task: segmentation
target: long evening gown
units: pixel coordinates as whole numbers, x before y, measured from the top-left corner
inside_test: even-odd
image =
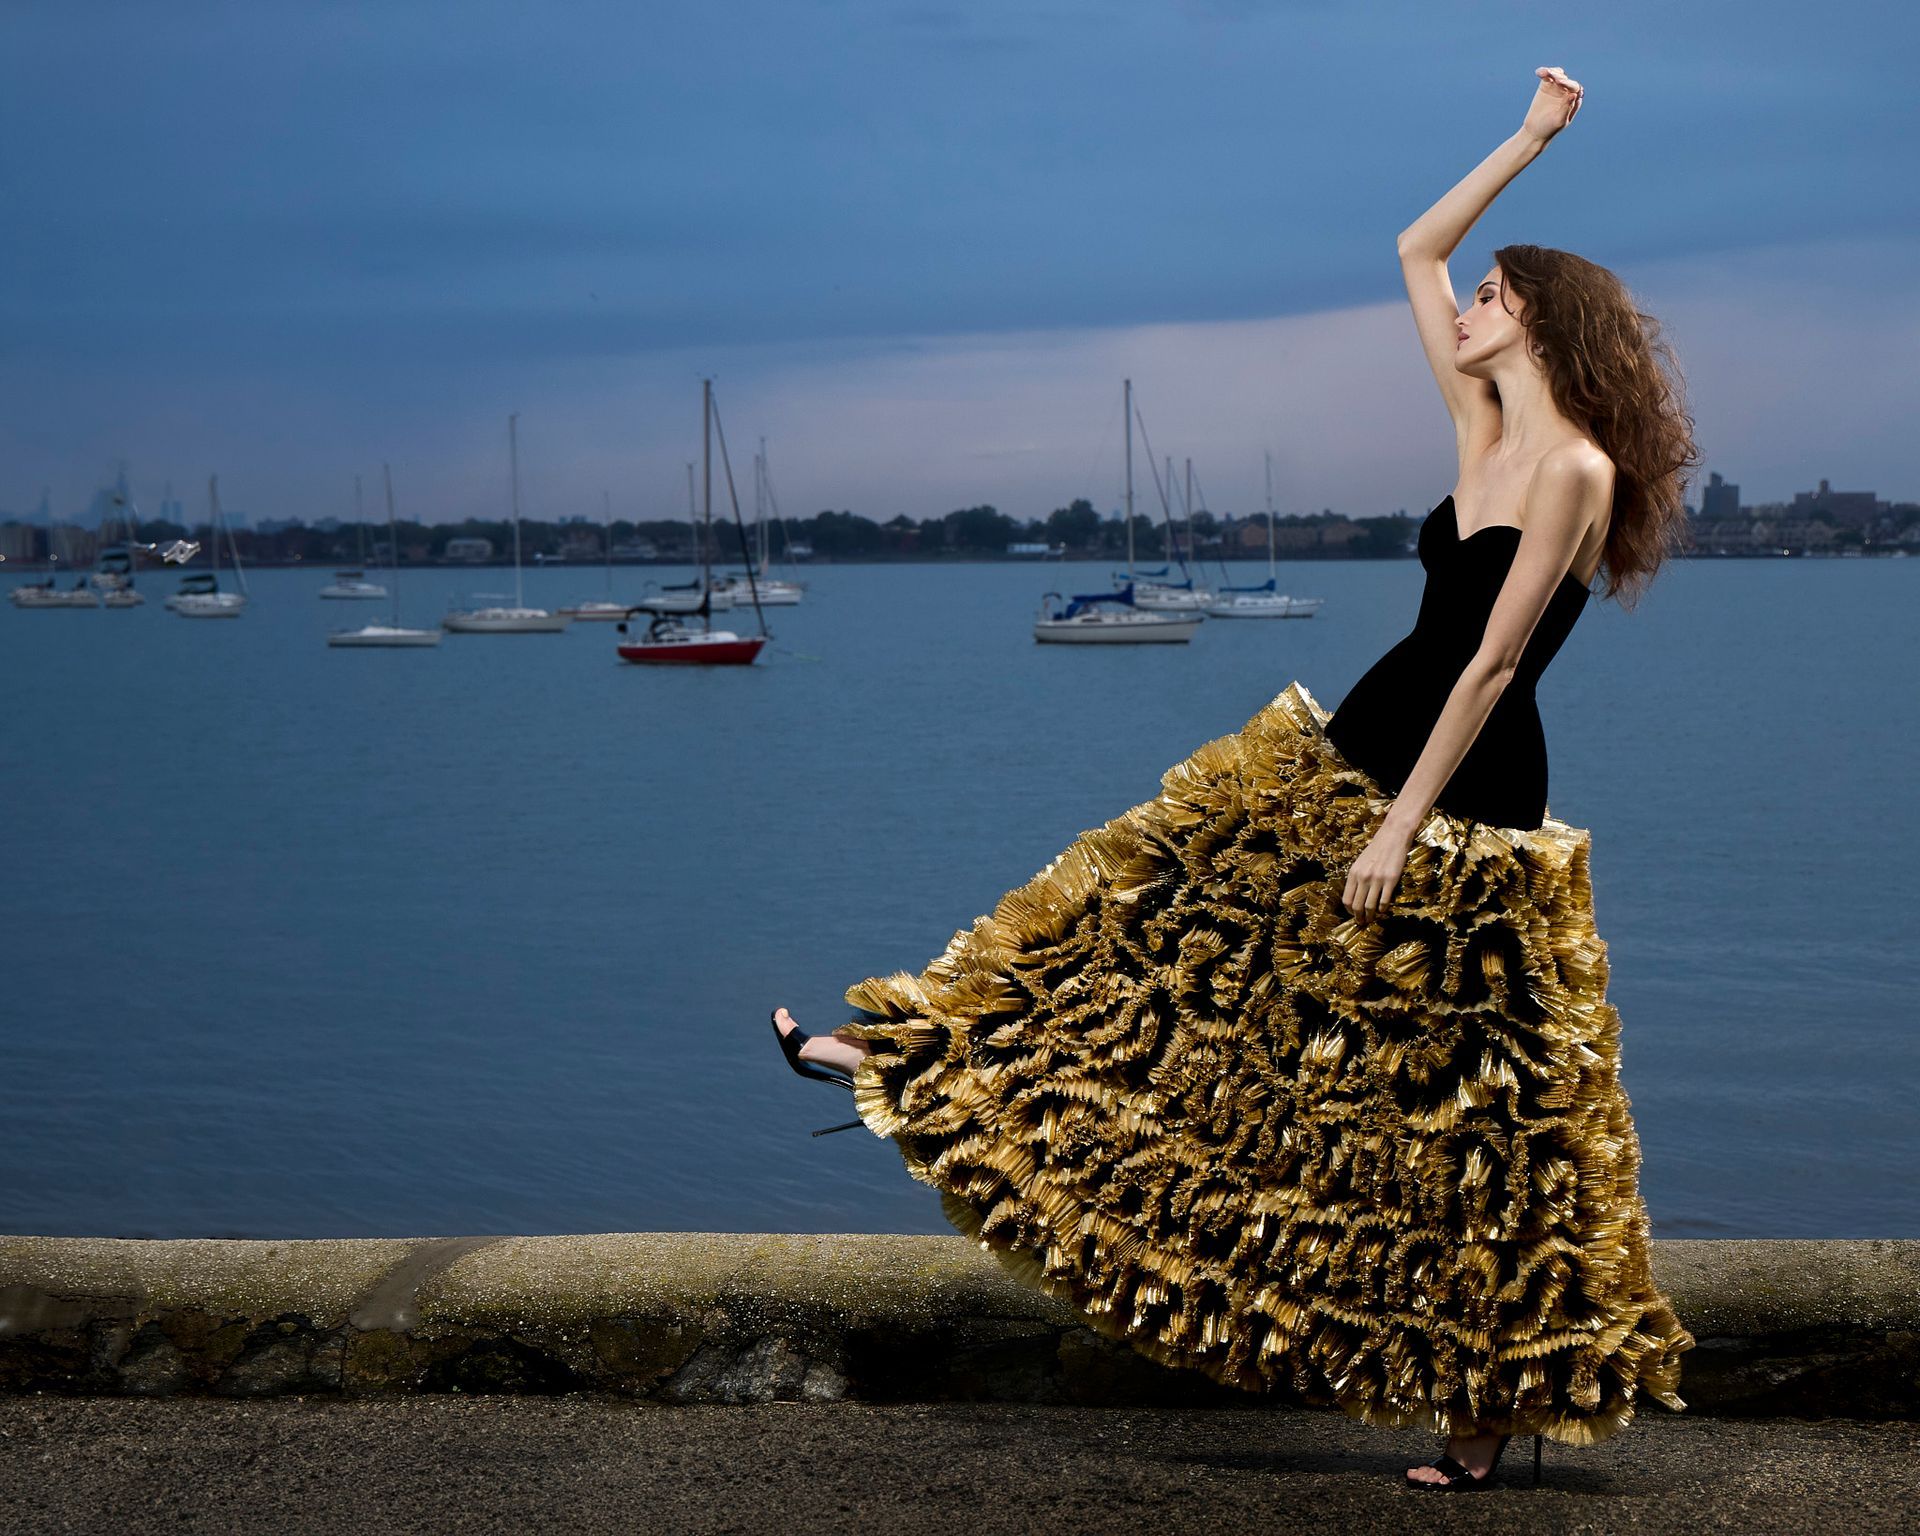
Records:
[[[1649,1273],[1649,1219],[1637,1185],[1641,1151],[1619,1075],[1619,1027],[1589,885],[1590,833],[1546,815],[1546,754],[1533,686],[1583,611],[1589,591],[1570,575],[1550,600],[1513,679],[1419,832],[1386,915],[1356,922],[1339,902],[1348,868],[1375,832],[1479,640],[1518,543],[1519,528],[1495,524],[1461,540],[1450,496],[1422,522],[1418,546],[1427,581],[1414,630],[1368,670],[1331,717],[1296,680],[1245,725],[1166,771],[1159,796],[1088,832],[951,942],[923,973],[868,978],[846,992],[860,1015],[845,1031],[872,1044],[854,1074],[854,1105],[867,1128],[896,1142],[911,1175],[939,1189],[946,1218],[1028,1283],[1075,1306],[1091,1326],[1152,1358],[1255,1392],[1281,1392],[1377,1424],[1464,1433],[1475,1427],[1595,1444],[1629,1424],[1642,1393],[1679,1410],[1680,1355],[1695,1344]]]

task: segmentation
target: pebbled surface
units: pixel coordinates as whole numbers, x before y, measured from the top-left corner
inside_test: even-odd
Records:
[[[1514,1483],[1462,1498],[1399,1487],[1404,1467],[1431,1459],[1440,1443],[1419,1432],[1374,1430],[1327,1411],[1081,1409],[1007,1405],[782,1404],[677,1408],[592,1396],[550,1398],[433,1396],[346,1401],[321,1397],[264,1400],[0,1398],[0,1529],[13,1536],[53,1532],[586,1532],[761,1533],[965,1532],[965,1536],[1155,1532],[1155,1536],[1302,1529],[1380,1532],[1911,1532],[1920,1498],[1920,1424],[1650,1417],[1598,1447],[1544,1446],[1542,1487],[1528,1487],[1530,1442],[1513,1441],[1502,1466]]]

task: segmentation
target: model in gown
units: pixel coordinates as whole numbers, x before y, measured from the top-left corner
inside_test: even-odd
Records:
[[[939,1189],[946,1218],[1029,1283],[1078,1307],[1091,1326],[1159,1361],[1391,1426],[1422,1425],[1448,1437],[1440,1455],[1404,1474],[1412,1486],[1446,1491],[1487,1487],[1510,1434],[1540,1435],[1579,1446],[1617,1434],[1645,1396],[1679,1410],[1680,1355],[1695,1343],[1649,1273],[1649,1225],[1589,875],[1591,834],[1547,813],[1547,756],[1533,689],[1605,574],[1603,597],[1633,598],[1677,544],[1686,474],[1698,461],[1671,351],[1614,274],[1573,254],[1526,244],[1503,247],[1461,311],[1446,260],[1495,196],[1578,113],[1584,88],[1553,66],[1541,69],[1523,126],[1400,235],[1398,249],[1418,332],[1457,431],[1458,479],[1418,531],[1426,584],[1413,628],[1327,713],[1297,680],[1246,724],[1166,772],[1160,795],[1081,837],[919,973],[869,978],[847,992],[861,1016],[830,1034],[808,1035],[783,1007],[772,1018],[790,1063],[851,1089],[860,1124],[895,1141],[911,1175]]]

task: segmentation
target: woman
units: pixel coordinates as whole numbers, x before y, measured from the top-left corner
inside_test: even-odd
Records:
[[[1606,1001],[1606,946],[1593,927],[1589,834],[1546,815],[1547,761],[1533,689],[1604,569],[1606,597],[1643,588],[1683,525],[1684,472],[1698,462],[1669,349],[1614,275],[1564,251],[1506,246],[1461,313],[1445,262],[1492,199],[1577,114],[1584,91],[1559,68],[1543,68],[1522,128],[1402,234],[1397,245],[1419,333],[1457,429],[1459,481],[1419,530],[1426,585],[1414,630],[1368,671],[1330,718],[1297,681],[1237,734],[1208,744],[1165,775],[1163,794],[1077,841],[916,977],[871,978],[847,992],[864,1019],[815,1039],[778,1008],[773,1024],[795,1069],[851,1087],[862,1124],[896,1140],[912,1175],[940,1189],[947,1218],[1029,1282],[1080,1307],[1091,1325],[1158,1360],[1253,1390],[1281,1389],[1379,1425],[1423,1425],[1449,1436],[1439,1457],[1404,1474],[1417,1488],[1484,1488],[1511,1433],[1540,1436],[1591,1445],[1626,1426],[1642,1393],[1678,1410],[1679,1355],[1695,1343],[1651,1281],[1637,1139],[1619,1080],[1619,1017]]]

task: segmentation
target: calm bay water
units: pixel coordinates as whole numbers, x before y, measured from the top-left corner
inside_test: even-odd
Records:
[[[917,968],[1080,833],[1156,793],[1160,772],[1300,679],[1328,709],[1413,619],[1422,572],[1412,561],[1291,566],[1281,587],[1328,599],[1311,622],[1207,623],[1190,647],[1040,648],[1028,626],[1042,590],[1101,590],[1104,567],[817,567],[806,605],[770,611],[775,646],[756,668],[658,670],[617,664],[610,625],[528,637],[449,636],[432,652],[329,652],[326,631],[384,616],[384,605],[318,602],[324,572],[256,572],[252,608],[237,622],[181,621],[158,604],[171,578],[145,575],[139,611],[0,612],[0,769],[6,878],[0,889],[0,1231],[62,1235],[294,1237],[673,1230],[947,1232],[933,1191],[909,1179],[892,1145],[860,1129],[813,1140],[806,1131],[852,1117],[847,1094],[788,1072],[765,1018],[782,1001],[812,1030],[845,1021],[844,988],[870,974]],[[1920,561],[1688,561],[1669,567],[1636,614],[1594,601],[1541,685],[1556,816],[1593,830],[1596,907],[1624,1023],[1623,1072],[1644,1149],[1643,1185],[1659,1236],[1920,1236],[1917,910]],[[457,591],[502,585],[500,572],[404,574],[408,616],[429,623]],[[604,590],[600,572],[542,570],[527,574],[528,599],[555,604]]]

